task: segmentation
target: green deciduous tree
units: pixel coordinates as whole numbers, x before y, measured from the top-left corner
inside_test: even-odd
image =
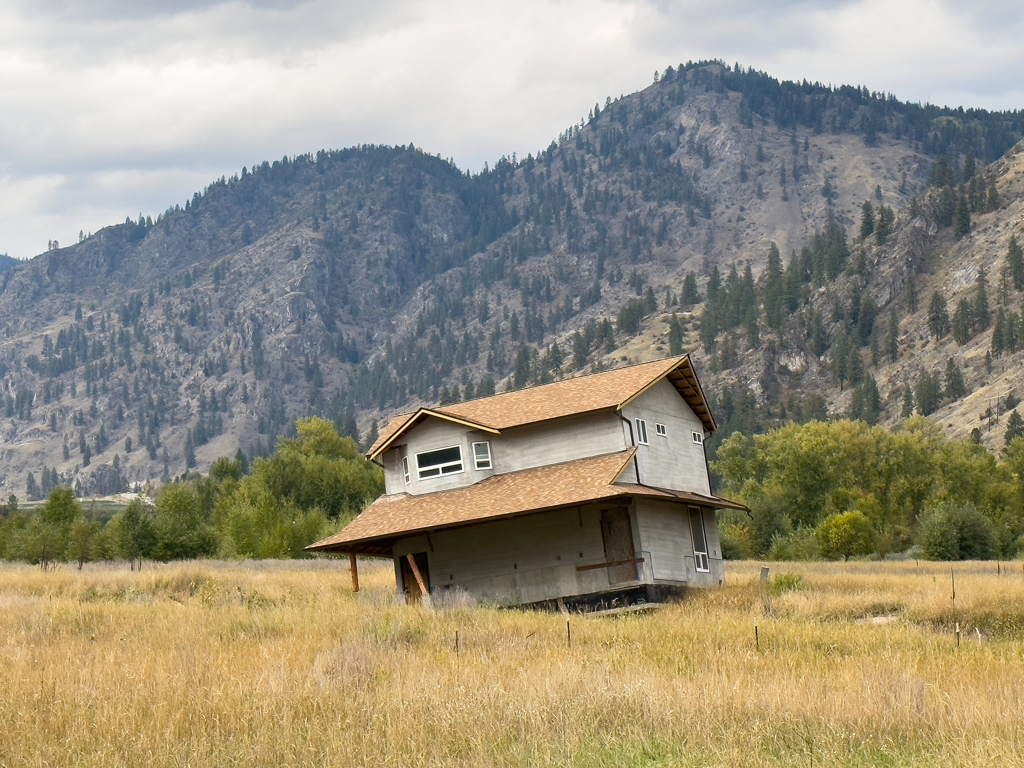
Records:
[[[814,531],[822,554],[825,558],[849,560],[851,556],[869,554],[875,550],[875,533],[870,520],[860,511],[855,510],[831,515],[823,520]]]

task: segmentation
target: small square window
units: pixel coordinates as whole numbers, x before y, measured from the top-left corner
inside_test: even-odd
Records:
[[[703,445],[703,437],[702,433],[696,432],[692,432],[692,439],[695,444]]]
[[[656,435],[663,437],[667,437],[667,429],[666,425],[660,423],[656,423]]]
[[[645,419],[635,418],[636,434],[636,439],[638,444],[647,445],[648,443],[648,435]]]
[[[477,470],[491,469],[492,465],[489,444],[489,442],[473,442],[474,465]]]
[[[409,460],[407,456],[402,458],[402,463],[404,478],[404,482],[407,486],[410,482],[410,469]]]

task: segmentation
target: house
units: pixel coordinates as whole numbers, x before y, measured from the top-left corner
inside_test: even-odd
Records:
[[[712,495],[703,441],[717,428],[689,356],[683,355],[441,407],[423,408],[393,418],[366,455],[384,467],[386,492],[342,531],[307,548],[311,551],[349,553],[354,571],[357,554],[392,558],[398,587],[412,601],[458,587],[480,600],[503,605],[585,604],[611,601],[662,600],[691,588],[722,585],[725,577],[714,510],[744,506]]]

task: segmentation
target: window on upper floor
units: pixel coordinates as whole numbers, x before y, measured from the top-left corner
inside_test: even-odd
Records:
[[[463,472],[464,468],[460,445],[450,447],[416,454],[417,473],[420,480],[449,475]]]
[[[643,419],[637,418],[635,419],[636,435],[637,444],[649,445],[646,421]]]
[[[411,482],[410,471],[409,459],[407,456],[402,458],[402,464],[404,480],[405,485],[407,485]]]
[[[692,439],[695,444],[703,445],[703,437],[702,433],[696,432],[692,432]]]
[[[475,470],[484,470],[492,468],[491,456],[489,442],[475,442],[472,445],[473,449],[474,463]]]
[[[663,437],[667,437],[667,429],[666,425],[660,423],[656,423],[656,435]]]

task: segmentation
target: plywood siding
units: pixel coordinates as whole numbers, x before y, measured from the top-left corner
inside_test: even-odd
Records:
[[[671,383],[664,379],[623,409],[623,414],[635,425],[635,418],[645,419],[649,445],[639,445],[637,454],[640,482],[646,485],[707,494],[711,492],[703,444],[694,443],[692,436],[694,432],[703,434],[703,425]],[[666,426],[666,436],[658,436],[656,426],[660,423]]]
[[[609,589],[608,569],[577,571],[576,566],[606,562],[600,524],[600,505],[582,507],[537,514],[432,533],[429,540],[423,535],[397,541],[395,556],[427,551],[432,589],[437,590],[459,586],[481,601],[503,604],[519,604],[599,592]]]
[[[620,451],[630,444],[623,436],[621,420],[613,413],[605,412],[514,428],[497,435],[477,431],[439,419],[428,419],[411,429],[405,436],[404,443],[386,452],[382,458],[385,469],[385,489],[388,494],[407,492],[414,495],[461,487],[471,484],[495,474],[507,473]],[[464,472],[439,478],[417,479],[415,453],[461,445],[464,464]],[[493,470],[474,470],[471,443],[484,440],[490,443]],[[405,485],[402,461],[408,455],[410,463],[410,483]]]
[[[689,582],[693,573],[688,570],[688,562],[692,572],[692,546],[688,525],[687,508],[681,505],[656,502],[639,498],[636,503],[636,512],[641,551],[650,552],[653,576],[656,581]]]
[[[510,429],[495,437],[492,442],[496,473],[506,473],[624,450],[629,444],[624,441],[620,427],[621,421],[613,412],[594,414],[556,420]]]

